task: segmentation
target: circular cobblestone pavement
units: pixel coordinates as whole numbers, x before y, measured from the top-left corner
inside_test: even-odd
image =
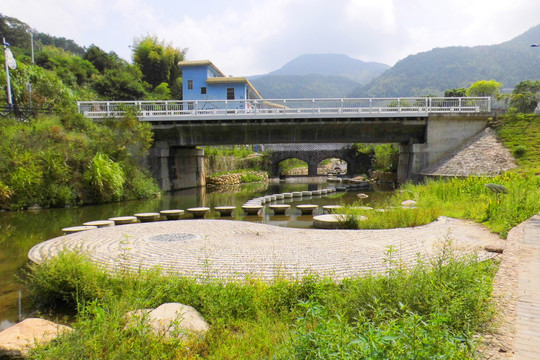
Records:
[[[33,246],[28,255],[32,261],[39,263],[65,249],[81,251],[94,261],[112,270],[160,267],[166,271],[180,275],[197,277],[208,276],[225,279],[242,279],[248,276],[269,280],[277,276],[292,277],[301,277],[308,274],[317,274],[338,279],[368,273],[381,273],[387,270],[388,249],[391,245],[395,251],[391,257],[407,266],[415,263],[420,259],[426,261],[437,254],[443,243],[450,239],[454,250],[458,253],[468,253],[476,251],[482,260],[498,255],[484,250],[485,246],[500,242],[500,238],[479,224],[445,217],[441,217],[433,223],[420,227],[383,230],[324,230],[287,228],[255,223],[227,220],[182,220],[124,225],[97,229],[58,237]]]

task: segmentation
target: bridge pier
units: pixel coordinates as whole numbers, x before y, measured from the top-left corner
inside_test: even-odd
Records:
[[[158,184],[163,191],[170,191],[196,187],[205,186],[204,155],[204,150],[193,147],[174,147],[163,141],[157,141],[149,151],[147,163]]]
[[[413,145],[410,143],[404,143],[399,145],[399,153],[397,175],[397,181],[399,185],[411,179],[411,172],[413,161],[414,154],[413,149]]]

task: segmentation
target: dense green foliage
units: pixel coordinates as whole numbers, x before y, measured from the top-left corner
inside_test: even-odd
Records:
[[[139,164],[141,157],[151,145],[152,135],[150,125],[138,122],[133,114],[106,124],[97,124],[77,114],[70,114],[66,112],[59,116],[43,116],[24,122],[8,118],[2,120],[3,124],[0,129],[0,207],[11,209],[25,208],[37,204],[43,207],[73,205],[128,199],[142,198],[155,195],[159,190],[149,174]]]
[[[510,100],[510,106],[516,108],[517,112],[522,113],[532,113],[537,106],[540,99],[539,92],[540,94],[540,80],[534,81],[529,80],[525,80],[516,85],[516,86],[512,92]]]
[[[397,172],[399,149],[396,144],[378,144],[358,143],[353,145],[356,152],[360,152],[368,155],[371,157],[372,169],[375,170],[389,172]]]
[[[83,358],[116,359],[173,359],[177,358],[242,359],[276,358],[281,359],[346,359],[350,358],[403,359],[434,358],[470,359],[475,357],[475,333],[485,331],[493,313],[490,301],[491,285],[497,266],[492,262],[477,262],[474,257],[458,259],[453,256],[451,244],[445,243],[440,256],[431,263],[418,263],[413,269],[405,270],[393,249],[389,247],[385,261],[388,271],[383,275],[349,278],[339,282],[310,275],[295,280],[279,278],[270,283],[252,279],[239,282],[225,282],[209,278],[192,279],[164,275],[157,270],[132,273],[121,271],[115,274],[108,273],[76,254],[64,253],[40,265],[33,264],[27,269],[24,280],[34,300],[42,310],[57,309],[76,311],[76,318],[72,325],[76,331],[32,352],[31,359],[78,359]],[[211,325],[206,337],[191,337],[183,342],[155,337],[142,323],[132,329],[125,329],[124,312],[139,308],[152,308],[168,302],[178,302],[195,307]]]
[[[531,172],[538,175],[540,172],[540,115],[521,114],[510,111],[505,117],[499,117],[493,125],[505,145],[514,155],[519,166],[515,171],[524,172]]]
[[[156,37],[147,36],[135,41],[133,47],[133,57],[134,61],[139,67],[142,73],[143,80],[151,86],[153,91],[159,86],[163,87],[167,86],[173,98],[177,99],[181,99],[181,72],[178,66],[178,62],[183,60],[186,50],[182,50],[176,49],[172,46],[159,41]]]
[[[281,161],[279,164],[279,173],[282,174],[287,175],[291,173],[294,169],[306,169],[307,172],[308,165],[305,161],[295,158],[291,158]]]
[[[500,93],[500,89],[504,85],[494,80],[480,80],[473,83],[467,90],[466,95],[472,97],[497,97]]]
[[[421,225],[434,221],[439,215],[473,220],[482,223],[494,232],[499,233],[504,239],[507,235],[509,230],[540,211],[540,177],[529,173],[521,174],[510,172],[494,178],[481,178],[471,177],[463,179],[457,178],[445,180],[429,180],[423,185],[404,184],[399,191],[390,201],[388,205],[389,210],[383,213],[379,213],[371,210],[366,211],[352,207],[344,209],[344,220],[351,228],[372,228],[405,227]],[[491,183],[503,185],[509,193],[497,195],[488,189],[485,185]],[[399,208],[401,201],[410,199],[417,201],[416,209],[405,209]],[[368,220],[360,221],[358,215],[366,216]],[[366,202],[361,205],[370,204]]]
[[[12,83],[14,104],[20,107],[29,107],[31,100],[33,106],[44,106],[53,108],[74,106],[76,100],[112,100],[181,99],[181,71],[177,65],[178,61],[182,60],[186,50],[176,49],[150,36],[135,40],[133,47],[133,65],[122,59],[113,52],[107,53],[95,45],[91,45],[88,49],[84,49],[70,40],[50,36],[46,34],[37,33],[26,24],[14,18],[4,16],[0,18],[0,31],[9,43],[18,63],[17,69],[10,71]],[[32,65],[30,31],[34,32],[35,64]],[[5,71],[3,66],[0,71],[0,81],[5,84]],[[0,103],[7,104],[7,95],[3,92],[0,96]],[[32,86],[32,94],[28,91],[27,84]],[[0,59],[3,63],[3,54],[0,54]]]

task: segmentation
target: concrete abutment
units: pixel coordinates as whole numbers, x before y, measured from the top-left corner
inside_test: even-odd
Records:
[[[149,151],[147,159],[148,166],[153,174],[160,187],[163,191],[170,191],[205,186],[204,150],[193,147],[177,147],[168,145],[166,142],[157,141]]]

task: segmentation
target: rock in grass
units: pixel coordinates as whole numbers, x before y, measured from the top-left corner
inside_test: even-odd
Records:
[[[185,337],[189,333],[204,334],[209,330],[209,326],[199,313],[193,307],[177,303],[165,303],[154,309],[141,309],[132,311],[125,314],[124,318],[128,327],[134,326],[141,320],[148,324],[156,336],[162,336],[167,339],[175,336],[179,338]]]
[[[401,202],[401,205],[405,207],[414,207],[416,205],[416,201],[412,200],[406,200]]]
[[[29,350],[39,345],[45,344],[51,341],[63,333],[67,333],[74,330],[67,326],[57,324],[47,320],[36,318],[29,318],[5,330],[0,333],[0,358],[20,358],[26,356]]]

